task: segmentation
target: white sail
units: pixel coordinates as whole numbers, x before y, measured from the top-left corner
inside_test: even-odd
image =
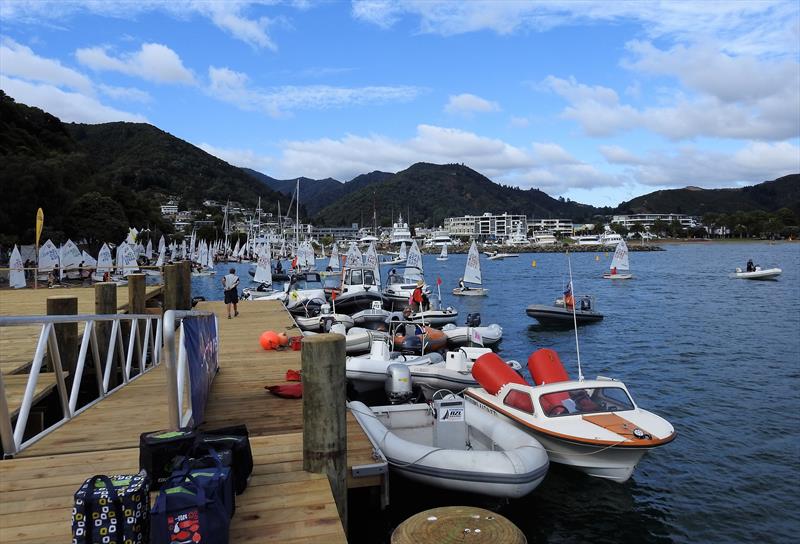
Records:
[[[373,268],[376,283],[379,287],[381,283],[380,280],[380,265],[378,256],[376,248],[374,242],[370,242],[369,248],[368,249],[364,256],[364,265],[369,268]]]
[[[445,259],[449,256],[448,255],[447,244],[444,244],[441,251],[440,258]]]
[[[39,249],[38,264],[38,268],[40,272],[50,272],[55,266],[59,265],[59,252],[57,248],[49,238]]]
[[[240,258],[244,258],[246,254],[247,250],[247,243],[243,244],[239,250],[238,249],[237,256]]]
[[[160,267],[164,266],[165,253],[167,253],[163,250],[159,252],[158,258],[155,264],[155,266]]]
[[[338,270],[340,267],[338,248],[337,244],[334,242],[330,255],[330,258],[328,266],[333,270]]]
[[[159,258],[166,253],[166,245],[165,240],[163,235],[162,235],[159,240],[158,246]],[[153,257],[151,256],[150,255],[149,259]]]
[[[207,264],[209,251],[206,243],[203,239],[199,244],[199,249],[198,249],[196,262],[198,262],[201,266],[205,266]]]
[[[61,246],[60,253],[60,273],[62,277],[66,274],[73,278],[79,277],[79,271],[77,270],[82,260],[82,254],[80,249],[71,240],[67,240],[67,242]]]
[[[407,250],[406,243],[402,241],[398,257],[399,259],[403,260],[407,259]]]
[[[150,261],[153,257],[153,247],[152,240],[149,239],[146,246],[145,253],[144,252],[145,256]]]
[[[117,271],[118,273],[126,276],[137,271],[138,267],[135,252],[133,247],[126,243],[122,243],[117,248],[116,261],[117,259]]]
[[[99,252],[98,255],[96,272],[101,275],[106,272],[111,273],[112,267],[113,267],[112,254],[110,249],[108,245],[104,243]]]
[[[258,257],[255,274],[253,278],[255,282],[270,285],[272,284],[271,259],[271,250],[269,242],[267,242],[266,248],[258,253]]]
[[[627,245],[622,239],[617,245],[617,246],[610,265],[610,269],[615,269],[618,271],[629,271],[629,257]]]
[[[97,260],[95,259],[89,254],[85,251],[82,251],[82,260],[84,264],[85,267],[90,268],[96,268],[97,264]]]
[[[303,250],[305,254],[305,259],[310,270],[316,270],[316,260],[314,251],[313,246],[310,241],[305,242]]]
[[[362,254],[355,243],[351,243],[350,247],[347,254],[345,261],[345,267],[349,268],[363,266],[363,258]]]
[[[238,254],[240,250],[240,245],[238,237],[237,237],[235,245],[231,254],[231,256],[235,257],[239,255]]]
[[[480,256],[475,241],[473,241],[468,254],[463,280],[466,283],[481,284],[482,282],[480,263]]]
[[[422,279],[423,275],[423,269],[422,256],[415,240],[413,241],[407,256],[404,277],[405,281],[412,281]]]
[[[196,236],[195,232],[192,232],[190,239],[189,247],[189,251],[187,256],[188,260],[193,261],[195,260],[195,254]]]
[[[187,257],[187,252],[186,241],[184,238],[181,243],[181,248],[180,255],[181,253],[181,258],[185,260]]]
[[[9,283],[11,287],[17,289],[26,287],[26,281],[23,261],[21,255],[17,246],[15,245],[12,252],[9,263],[10,273]]]
[[[215,266],[215,262],[214,257],[215,251],[211,249],[208,253],[207,260],[204,264],[208,269],[213,270]]]

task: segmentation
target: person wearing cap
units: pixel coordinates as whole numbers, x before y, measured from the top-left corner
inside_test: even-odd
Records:
[[[427,297],[423,290],[424,284],[424,280],[417,280],[416,287],[413,292],[411,298],[411,307],[414,312],[418,312],[428,308],[426,308],[428,302]]]

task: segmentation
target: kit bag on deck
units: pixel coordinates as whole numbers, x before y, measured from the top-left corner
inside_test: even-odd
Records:
[[[230,518],[235,513],[235,499],[232,474],[234,474],[229,462],[226,467],[223,462],[222,457],[230,458],[230,451],[219,455],[215,450],[211,449],[208,454],[200,458],[188,458],[174,471],[168,482],[174,484],[181,481],[181,476],[185,479],[190,476],[206,490],[206,495],[211,499],[220,498]]]
[[[72,544],[146,544],[149,531],[149,477],[144,470],[137,474],[108,476],[97,475],[87,479],[75,494],[72,515]]]
[[[199,457],[213,450],[221,454],[225,451],[230,451],[232,455],[233,485],[236,494],[240,494],[247,488],[247,481],[253,469],[253,459],[246,425],[243,424],[201,432],[194,446],[192,457]]]
[[[171,475],[176,457],[189,455],[194,445],[197,435],[197,431],[174,431],[162,430],[140,434],[139,468],[146,470],[151,478],[152,490],[158,490]]]
[[[212,478],[202,483],[192,475],[181,474],[167,481],[160,491],[152,510],[150,532],[150,544],[229,544],[230,517],[223,502],[221,494],[218,493]]]

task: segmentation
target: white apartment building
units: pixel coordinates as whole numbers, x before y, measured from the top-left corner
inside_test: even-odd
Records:
[[[482,240],[492,239],[505,240],[517,233],[526,234],[528,229],[527,216],[505,213],[497,215],[487,212],[479,216],[468,216],[445,218],[444,227],[450,236],[470,236]]]
[[[178,211],[178,205],[174,203],[170,202],[160,206],[162,216],[177,215]]]
[[[611,222],[613,224],[619,224],[624,226],[629,229],[636,223],[645,227],[652,227],[657,220],[667,223],[671,223],[677,221],[685,228],[694,228],[698,226],[699,222],[697,218],[683,214],[643,214],[621,215],[613,215]]]
[[[528,224],[534,232],[548,232],[553,234],[570,235],[574,234],[573,223],[571,219],[539,219],[537,220],[530,220]]]

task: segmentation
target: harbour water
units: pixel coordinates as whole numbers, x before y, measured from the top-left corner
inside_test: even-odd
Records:
[[[733,242],[665,245],[665,252],[630,253],[633,280],[615,282],[602,279],[612,254],[582,253],[570,255],[576,294],[594,294],[604,321],[578,329],[583,374],[589,378],[599,374],[624,380],[639,405],[668,419],[679,433],[676,441],[645,456],[630,481],[620,484],[594,479],[552,464],[545,482],[527,498],[509,503],[492,503],[478,497],[455,495],[393,478],[390,508],[381,516],[363,516],[351,511],[351,542],[388,542],[392,528],[414,513],[437,506],[463,504],[490,506],[522,528],[530,542],[793,542],[800,528],[796,479],[800,469],[800,243]],[[448,296],[463,272],[466,255],[451,255],[447,262],[424,256],[426,280],[435,288],[436,278],[441,276],[444,304],[458,308],[461,322],[467,313],[481,312],[483,324],[499,323],[505,331],[500,350],[502,357],[525,361],[530,353],[541,347],[556,349],[572,377],[577,374],[574,332],[543,329],[524,313],[527,304],[550,303],[561,294],[568,279],[566,256],[550,254],[527,254],[501,261],[481,260],[485,287],[490,290],[488,298]],[[777,281],[759,282],[731,279],[728,274],[751,258],[763,267],[780,266],[784,271]],[[193,279],[193,294],[221,300],[220,277]],[[248,265],[235,265],[246,285]],[[219,264],[218,274],[230,266]]]

